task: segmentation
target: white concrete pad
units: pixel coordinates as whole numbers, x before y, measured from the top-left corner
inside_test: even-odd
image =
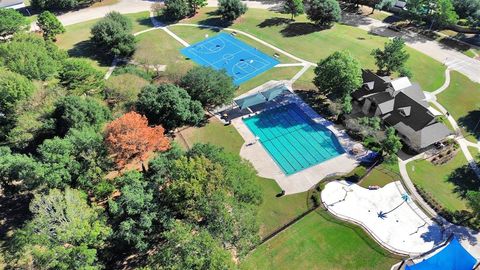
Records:
[[[329,211],[339,218],[361,225],[384,247],[396,253],[412,255],[417,255],[429,251],[436,246],[442,243],[445,239],[442,227],[433,221],[422,212],[410,199],[406,200],[402,197],[407,194],[400,182],[393,182],[378,190],[370,190],[345,181],[335,181],[327,184],[325,188],[321,193],[322,201]]]

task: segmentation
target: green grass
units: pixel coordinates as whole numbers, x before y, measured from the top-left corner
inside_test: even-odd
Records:
[[[166,71],[160,73],[167,81],[174,82],[178,80],[190,69],[194,66],[193,62],[185,59],[179,52],[183,46],[177,41],[161,29],[158,29],[153,31],[147,32],[137,36],[138,40],[137,49],[132,58],[137,62],[149,65],[166,65]]]
[[[316,62],[339,50],[347,49],[360,61],[363,67],[367,68],[376,69],[373,58],[370,54],[373,49],[383,47],[388,38],[374,35],[355,27],[339,24],[335,24],[333,28],[321,31],[312,27],[305,16],[298,16],[295,23],[288,24],[289,15],[266,10],[249,9],[249,11],[231,27],[251,34],[296,56],[312,62]],[[414,76],[413,81],[418,81],[425,91],[434,91],[444,83],[444,66],[439,62],[411,48],[406,48],[410,55],[407,65],[412,71]],[[212,8],[205,8],[200,11],[198,15],[185,21],[186,23],[220,24],[219,18],[211,13]]]
[[[300,71],[302,67],[276,67],[278,68],[273,68],[241,84],[236,94],[238,95],[246,92],[271,80],[290,80]]]
[[[330,215],[322,210],[314,211],[272,239],[260,246],[246,257],[240,265],[240,269],[343,269],[390,269],[393,264],[397,263],[401,259],[392,257],[385,252],[360,228],[334,220]]]
[[[448,180],[449,176],[454,170],[467,164],[467,161],[460,150],[452,160],[445,164],[437,166],[425,160],[417,160],[407,164],[407,171],[410,177],[415,184],[422,188],[433,196],[437,202],[445,208],[452,211],[459,210],[464,210],[468,209],[465,201],[456,191],[456,185]]]
[[[400,176],[392,171],[393,170],[389,169],[388,165],[383,165],[383,164],[376,167],[364,178],[362,180],[359,184],[361,186],[365,188],[367,188],[370,186],[378,186],[383,187],[386,185],[395,181],[399,181],[400,180]]]
[[[111,59],[102,59],[100,53],[89,40],[90,38],[90,30],[93,25],[101,19],[96,19],[68,26],[65,27],[66,33],[59,35],[56,43],[59,47],[68,51],[71,56],[89,58],[93,65],[103,70],[107,70],[111,63]],[[133,33],[144,30],[152,27],[149,17],[149,12],[142,12],[138,13],[128,14],[124,15],[132,20],[133,26],[132,34]]]
[[[480,84],[472,82],[469,78],[455,71],[451,71],[451,82],[449,87],[437,97],[439,102],[444,106],[455,119],[461,128],[463,134],[469,141],[476,142],[478,137],[480,137],[480,126],[479,122],[480,118]]]

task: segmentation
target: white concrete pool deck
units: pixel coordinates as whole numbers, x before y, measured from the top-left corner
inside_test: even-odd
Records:
[[[410,255],[414,256],[429,251],[447,239],[441,226],[436,223],[423,213],[411,199],[405,201],[402,197],[406,192],[400,182],[393,182],[378,190],[370,190],[345,181],[335,181],[327,184],[321,194],[323,203],[331,213],[340,218],[357,224],[365,228],[381,245],[390,250],[397,253]]]
[[[251,162],[254,167],[257,171],[259,176],[274,179],[285,192],[285,194],[291,194],[305,192],[326,177],[345,174],[353,170],[359,163],[361,158],[348,154],[353,146],[357,144],[355,141],[351,140],[345,132],[337,130],[332,123],[321,117],[295,94],[291,93],[286,95],[276,103],[278,107],[288,103],[295,103],[314,121],[323,125],[335,134],[340,143],[346,152],[334,158],[325,161],[309,168],[287,176],[265,150],[260,142],[254,144],[250,144],[255,141],[255,136],[244,123],[241,117],[231,120],[232,124],[238,131],[245,141],[240,151],[240,156]],[[257,91],[255,89],[244,95]]]

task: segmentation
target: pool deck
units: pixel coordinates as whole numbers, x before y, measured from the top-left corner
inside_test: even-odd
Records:
[[[295,103],[314,121],[323,125],[334,133],[345,151],[345,153],[333,158],[293,174],[287,176],[277,164],[270,156],[260,142],[250,144],[255,141],[255,136],[249,129],[244,122],[241,117],[236,118],[231,120],[232,125],[236,128],[245,141],[240,151],[240,156],[251,162],[261,177],[274,179],[286,194],[291,194],[304,192],[310,189],[319,182],[326,177],[346,174],[353,170],[360,163],[361,158],[349,154],[352,147],[358,143],[350,139],[346,133],[335,128],[333,124],[319,115],[295,94],[292,92],[283,96],[270,106],[270,108],[291,103]],[[255,93],[259,90],[256,88],[243,95],[246,95]]]

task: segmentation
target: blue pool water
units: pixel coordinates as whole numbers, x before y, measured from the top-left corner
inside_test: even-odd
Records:
[[[181,50],[181,53],[188,57],[198,64],[211,67],[218,70],[225,69],[228,75],[232,77],[236,86],[272,68],[280,62],[277,60],[226,33],[221,33],[217,35],[206,39]]]
[[[333,133],[321,124],[317,124],[311,119],[295,104],[289,104],[284,106],[269,110],[243,120],[254,135],[259,137],[260,142],[270,155],[281,168],[287,176],[302,170],[343,154],[344,150]]]

